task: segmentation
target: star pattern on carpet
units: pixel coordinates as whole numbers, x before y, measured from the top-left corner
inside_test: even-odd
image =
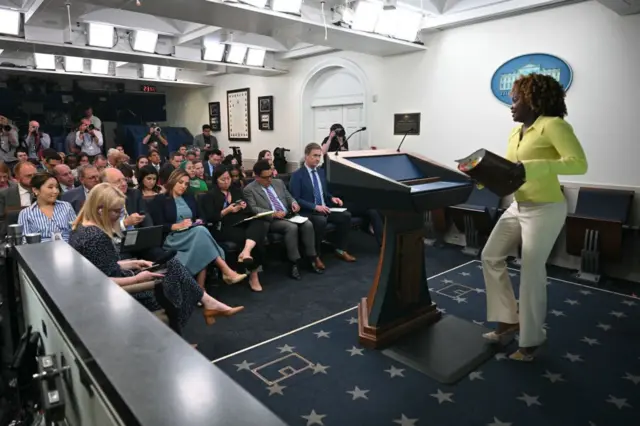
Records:
[[[274,383],[274,384],[266,388],[269,392],[269,396],[276,395],[284,395],[283,391],[286,387],[287,386],[282,386],[277,383]]]
[[[358,348],[354,346],[350,349],[348,349],[345,351],[350,353],[350,356],[357,356],[355,355],[363,356],[364,349],[362,348]]]
[[[459,275],[461,275],[465,277],[471,276],[471,274],[467,272],[460,272]]]
[[[484,377],[482,376],[483,372],[481,371],[474,371],[469,374],[469,379],[470,381],[479,380],[484,380]]]
[[[392,422],[401,426],[415,426],[418,421],[418,419],[411,419],[406,416],[402,413],[400,419],[397,419]]]
[[[317,364],[313,364],[311,367],[312,370],[314,375],[317,374],[321,373],[323,374],[327,374],[327,369],[331,367],[329,366],[325,366],[319,363],[315,363]]]
[[[581,355],[569,353],[568,352],[562,357],[567,359],[573,363],[574,362],[582,362],[584,361],[581,356]]]
[[[301,416],[303,418],[307,420],[306,426],[310,426],[317,425],[324,426],[323,419],[328,416],[319,414],[314,410],[312,410],[310,414]]]
[[[357,386],[355,386],[354,390],[349,391],[345,392],[351,395],[352,395],[352,400],[363,399],[368,399],[367,393],[370,391],[361,389]]]
[[[391,378],[398,377],[405,377],[404,374],[405,369],[399,369],[392,365],[388,370],[383,370],[388,373],[390,373],[389,374]]]
[[[508,422],[503,422],[497,418],[495,416],[493,419],[493,422],[487,424],[487,426],[512,426],[512,423]]]
[[[441,404],[444,402],[448,402],[452,403],[454,402],[452,398],[454,394],[452,393],[447,393],[443,392],[439,389],[438,388],[436,394],[431,394],[429,395],[437,399],[439,404]]]
[[[546,370],[544,375],[543,373],[543,377],[547,378],[551,383],[562,382],[566,381],[562,378],[562,374],[552,373],[547,370]]]
[[[533,405],[537,405],[541,406],[542,405],[539,401],[539,396],[532,396],[525,393],[523,393],[522,396],[515,398],[526,403],[527,407],[531,407]]]
[[[509,357],[517,343],[501,350],[453,386],[443,385],[380,350],[370,350],[360,347],[356,328],[350,326],[359,322],[352,310],[308,327],[304,332],[296,332],[220,361],[224,371],[252,393],[289,424],[320,426],[361,424],[372,425],[428,426],[442,423],[446,417],[451,424],[469,424],[469,413],[473,413],[473,424],[477,426],[535,426],[559,423],[558,410],[572,410],[571,425],[586,426],[632,425],[637,418],[640,407],[636,395],[640,387],[640,356],[635,347],[625,349],[624,340],[633,335],[640,320],[639,302],[615,293],[549,278],[547,323],[543,323],[548,340],[537,361],[528,365],[514,363]],[[486,321],[486,301],[483,272],[478,261],[458,267],[429,282],[430,296],[441,313],[456,316],[477,325],[479,334],[494,326],[494,321]],[[520,296],[518,271],[510,270],[516,298]],[[403,396],[408,393],[427,395],[419,403]],[[353,404],[367,405],[376,404],[375,408],[353,412]],[[620,347],[614,362],[610,362],[613,347]],[[586,390],[575,398],[571,396],[577,388]],[[493,404],[497,398],[504,402],[503,406]],[[604,422],[600,413],[606,413],[608,421]]]
[[[294,346],[290,346],[287,344],[283,345],[285,346],[277,347],[277,348],[280,352],[281,353],[293,353],[293,351],[295,348]]]
[[[640,382],[640,376],[636,376],[632,375],[629,373],[625,373],[625,376],[621,378],[631,381],[634,385],[638,385]]]
[[[619,409],[627,408],[631,408],[631,405],[628,403],[626,398],[620,398],[610,395],[609,394],[609,398],[605,401],[614,405]]]
[[[239,364],[233,364],[237,367],[237,371],[240,371],[245,370],[249,371],[251,370],[251,366],[255,364],[254,363],[250,363],[246,360],[244,360]]]
[[[581,340],[581,342],[587,343],[589,346],[600,345],[599,341],[596,339],[587,337],[583,337]]]

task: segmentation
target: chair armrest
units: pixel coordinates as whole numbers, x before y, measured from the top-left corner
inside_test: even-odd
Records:
[[[139,283],[121,287],[130,294],[134,294],[139,293],[145,291],[149,291],[154,289],[156,285],[160,284],[163,281],[159,280],[155,280],[151,281]]]

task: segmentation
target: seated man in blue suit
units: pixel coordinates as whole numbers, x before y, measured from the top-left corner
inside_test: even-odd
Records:
[[[348,262],[354,262],[356,259],[346,251],[346,247],[351,226],[351,215],[348,211],[340,212],[332,212],[330,207],[343,207],[343,202],[339,198],[333,197],[329,191],[324,170],[318,167],[322,157],[322,148],[316,143],[310,143],[305,148],[305,157],[303,165],[291,175],[289,186],[291,194],[298,202],[301,208],[300,214],[308,217],[314,226],[316,239],[316,251],[320,255],[320,246],[328,223],[334,223],[337,228],[336,254],[341,259]]]
[[[100,173],[96,167],[92,165],[87,165],[78,167],[78,177],[81,185],[64,193],[61,198],[62,200],[70,203],[74,209],[77,215],[78,214],[83,205],[90,190],[100,182]]]

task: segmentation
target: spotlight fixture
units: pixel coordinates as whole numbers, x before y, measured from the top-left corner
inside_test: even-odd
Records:
[[[133,36],[133,42],[132,46],[133,50],[142,52],[151,53],[155,53],[155,50],[158,38],[158,34],[150,31],[136,30]]]
[[[21,13],[17,11],[13,10],[5,9],[0,9],[0,33],[10,35],[17,36],[20,34],[21,18]]]
[[[219,62],[223,61],[226,48],[226,45],[221,43],[215,42],[209,42],[205,41],[203,49],[203,60],[208,61],[214,61]]]
[[[159,67],[156,65],[143,64],[142,67],[141,71],[142,75],[142,78],[147,79],[158,79],[159,71]]]
[[[64,68],[66,72],[84,72],[84,58],[67,56],[64,59]]]
[[[96,74],[100,74],[105,75],[109,73],[109,61],[107,60],[95,59],[91,59],[91,63],[90,67],[91,73]]]
[[[107,48],[114,48],[114,34],[115,28],[111,25],[102,24],[96,23],[88,23],[88,44],[91,46]]]
[[[247,54],[246,65],[259,67],[263,67],[265,59],[266,54],[266,50],[263,49],[249,48]]]
[[[49,70],[55,70],[56,68],[55,56],[51,54],[34,53],[34,57],[36,69]]]
[[[159,74],[159,78],[163,80],[175,81],[176,80],[177,70],[175,67],[172,67],[160,66]]]
[[[230,46],[227,52],[226,58],[226,62],[237,64],[243,64],[247,53],[248,47],[244,45],[234,44]]]

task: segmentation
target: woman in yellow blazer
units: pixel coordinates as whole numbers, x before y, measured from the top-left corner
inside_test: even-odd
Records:
[[[487,320],[499,323],[495,330],[483,336],[490,341],[499,342],[509,338],[519,331],[519,349],[510,355],[510,359],[520,361],[533,361],[538,348],[547,340],[544,325],[547,309],[546,276],[546,262],[565,222],[567,207],[557,175],[581,175],[587,172],[587,161],[583,150],[571,126],[564,119],[567,113],[564,90],[556,80],[549,76],[532,74],[518,78],[513,87],[511,112],[514,121],[520,123],[510,134],[506,158],[523,165],[526,173],[526,182],[514,195],[514,201],[501,217],[490,236],[481,256],[487,296]],[[506,258],[519,243],[522,247],[519,298],[517,303],[506,266]]]

